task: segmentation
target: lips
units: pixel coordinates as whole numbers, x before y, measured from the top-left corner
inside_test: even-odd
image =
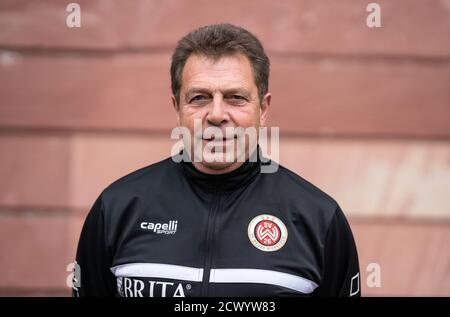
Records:
[[[236,137],[238,136],[235,136],[231,138],[227,138],[225,137],[221,138],[217,138],[213,136],[214,137],[206,138],[201,138],[206,141],[223,142],[230,141],[238,138]]]

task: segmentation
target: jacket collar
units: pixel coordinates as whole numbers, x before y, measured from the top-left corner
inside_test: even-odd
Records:
[[[245,186],[255,178],[261,172],[261,151],[258,145],[254,153],[250,157],[251,159],[246,160],[243,164],[236,169],[228,173],[215,175],[216,174],[208,174],[200,171],[190,162],[182,161],[177,165],[180,165],[183,172],[190,182],[208,191],[232,191]],[[182,152],[178,154],[182,156]]]

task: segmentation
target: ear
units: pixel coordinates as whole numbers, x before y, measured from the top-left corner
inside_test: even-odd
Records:
[[[271,93],[267,93],[263,98],[260,108],[261,113],[260,114],[260,126],[262,127],[266,126],[266,121],[268,116],[268,112],[270,107],[271,99]]]
[[[172,104],[176,112],[176,115],[177,125],[180,126],[180,121],[179,106],[174,95],[171,96]]]

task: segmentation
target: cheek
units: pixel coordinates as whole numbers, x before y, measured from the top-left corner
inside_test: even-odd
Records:
[[[195,109],[196,108],[191,108],[189,109],[185,109],[181,111],[180,110],[179,117],[180,125],[186,127],[190,130],[193,131],[194,127],[194,122],[197,118],[198,119],[203,123],[203,119],[205,115],[204,111]]]
[[[260,116],[259,112],[255,109],[240,109],[236,111],[235,111],[232,116],[234,121],[237,126],[244,127],[244,128],[253,126],[254,127],[259,127],[260,123]]]

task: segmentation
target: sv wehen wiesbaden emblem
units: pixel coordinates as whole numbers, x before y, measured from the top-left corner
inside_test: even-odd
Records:
[[[273,251],[277,251],[283,247],[287,240],[288,234],[286,227],[282,221],[278,218],[272,215],[262,214],[264,215],[259,215],[252,219],[248,227],[248,235],[251,242],[255,247],[263,251],[269,252]]]

